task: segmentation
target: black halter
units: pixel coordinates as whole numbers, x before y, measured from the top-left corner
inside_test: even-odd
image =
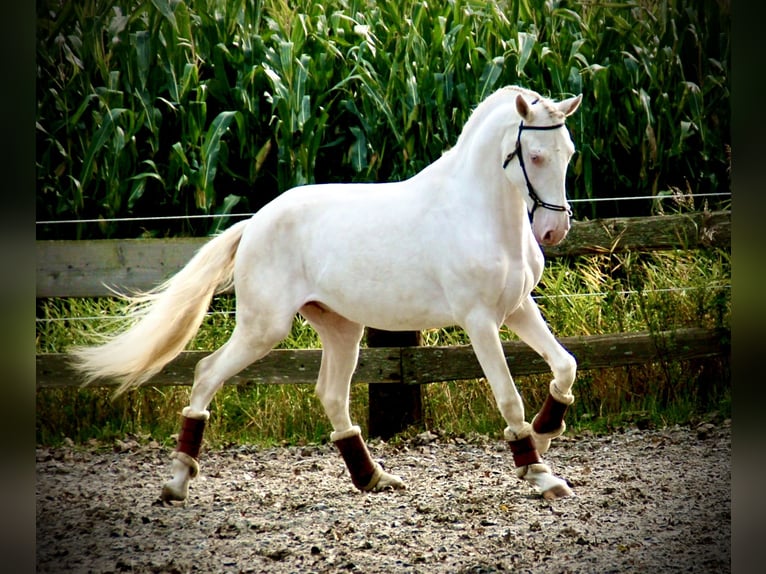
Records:
[[[517,139],[515,148],[505,159],[503,165],[504,170],[514,157],[518,157],[519,163],[525,179],[529,195],[533,202],[533,207],[529,215],[532,217],[536,208],[541,207],[554,211],[565,212],[571,217],[573,212],[568,205],[562,206],[549,203],[541,200],[535,191],[530,181],[526,170],[521,147],[521,135],[523,130],[534,130],[543,131],[557,129],[563,127],[563,123],[545,126],[525,126],[523,120],[519,124]]]

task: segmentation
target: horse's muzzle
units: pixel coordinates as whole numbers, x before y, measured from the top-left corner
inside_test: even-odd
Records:
[[[561,212],[556,212],[541,210],[537,210],[534,215],[532,226],[533,233],[538,243],[543,246],[551,246],[559,244],[566,236],[570,228],[570,223],[568,214]]]

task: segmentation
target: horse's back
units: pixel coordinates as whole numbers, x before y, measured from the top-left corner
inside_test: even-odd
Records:
[[[450,322],[436,270],[444,264],[437,233],[442,234],[436,222],[430,226],[428,212],[434,209],[433,202],[421,200],[417,190],[408,189],[404,182],[381,184],[328,184],[305,186],[289,190],[254,215],[245,232],[237,257],[237,284],[246,284],[258,292],[288,294],[296,306],[311,301],[319,302],[352,320],[383,328],[420,328]]]

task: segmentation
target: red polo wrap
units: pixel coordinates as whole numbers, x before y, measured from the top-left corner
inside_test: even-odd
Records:
[[[542,408],[533,421],[533,427],[535,432],[539,434],[544,434],[559,430],[561,428],[568,405],[555,400],[552,395],[549,394]]]
[[[182,428],[178,440],[177,450],[186,454],[195,459],[199,456],[204,431],[206,423],[206,419],[197,419],[184,416]]]
[[[515,441],[509,441],[509,445],[513,454],[514,462],[517,467],[521,467],[533,464],[540,463],[541,459],[530,436],[526,437]]]
[[[372,479],[376,469],[369,452],[361,435],[357,434],[349,437],[337,440],[334,442],[342,456],[351,476],[354,486],[361,490],[368,486]]]

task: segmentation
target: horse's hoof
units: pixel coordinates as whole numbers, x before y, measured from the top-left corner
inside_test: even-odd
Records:
[[[547,500],[554,500],[571,496],[575,496],[573,492],[566,484],[557,484],[542,493],[543,498]]]
[[[536,488],[546,500],[553,500],[575,495],[566,482],[566,481],[554,475],[546,464],[542,463],[536,463],[531,465],[517,468],[516,473],[518,477],[523,479]]]
[[[188,489],[179,489],[169,482],[163,485],[160,496],[160,500],[164,503],[179,502],[185,501],[188,495]]]
[[[382,471],[381,477],[373,488],[374,491],[395,490],[401,490],[406,489],[406,486],[402,479],[398,476],[383,472]]]

